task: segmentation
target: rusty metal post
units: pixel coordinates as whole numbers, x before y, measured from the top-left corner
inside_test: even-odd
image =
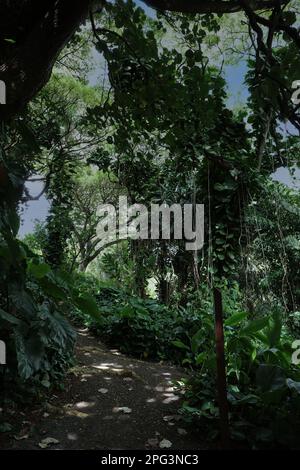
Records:
[[[226,362],[225,361],[224,334],[223,316],[222,293],[216,286],[213,290],[214,300],[215,322],[216,355],[217,365],[217,380],[218,400],[220,419],[220,427],[222,443],[224,447],[229,446],[230,437],[229,424],[229,410],[227,396]]]

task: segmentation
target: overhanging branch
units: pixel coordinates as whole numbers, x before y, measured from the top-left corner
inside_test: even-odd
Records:
[[[87,1],[77,0],[70,2],[66,0],[53,1],[45,2],[45,8],[43,13],[24,37],[12,47],[12,51],[11,56],[0,63],[0,79],[5,82],[7,91],[7,104],[0,106],[0,120],[6,120],[18,113],[36,94],[45,84],[49,79],[53,65],[59,53],[72,36],[81,23],[87,18],[89,10],[93,4],[92,0]],[[30,2],[27,13],[32,14]]]
[[[232,13],[240,11],[243,9],[238,0],[143,0],[144,3],[157,10],[187,13]],[[276,0],[255,0],[250,2],[253,10],[261,10],[270,9],[276,6],[277,2]]]

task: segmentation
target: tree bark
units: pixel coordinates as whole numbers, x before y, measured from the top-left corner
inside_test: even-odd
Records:
[[[36,94],[48,81],[55,61],[59,53],[88,15],[90,9],[93,2],[89,0],[75,0],[71,3],[66,0],[53,1],[45,2],[45,8],[25,36],[20,37],[19,41],[11,45],[11,54],[7,57],[2,58],[0,64],[0,78],[6,85],[6,105],[0,105],[0,121],[7,120],[16,115]],[[33,15],[35,9],[30,1],[25,13]]]

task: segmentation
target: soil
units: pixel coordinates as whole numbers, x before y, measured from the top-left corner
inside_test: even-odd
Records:
[[[110,349],[101,343],[86,330],[78,330],[78,338],[76,350],[76,366],[69,372],[64,390],[57,392],[41,407],[24,409],[13,418],[19,422],[8,435],[5,443],[1,445],[2,449],[65,449],[69,450],[76,449],[86,450],[95,449],[110,450],[123,449],[185,449],[196,450],[204,448],[203,440],[195,430],[190,428],[178,412],[181,401],[181,396],[175,393],[173,381],[181,379],[186,372],[168,364],[148,362],[127,357],[116,350]]]

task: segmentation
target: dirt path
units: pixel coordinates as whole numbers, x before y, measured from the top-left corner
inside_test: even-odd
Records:
[[[77,363],[69,375],[66,389],[50,399],[43,410],[36,410],[22,416],[22,428],[6,447],[14,449],[39,449],[39,443],[50,437],[58,441],[49,444],[47,448],[52,449],[157,449],[162,441],[168,440],[172,444],[171,449],[202,449],[200,436],[191,431],[178,415],[179,397],[175,395],[171,381],[182,377],[182,371],[168,365],[145,362],[130,358],[107,348],[85,330],[78,330]]]

